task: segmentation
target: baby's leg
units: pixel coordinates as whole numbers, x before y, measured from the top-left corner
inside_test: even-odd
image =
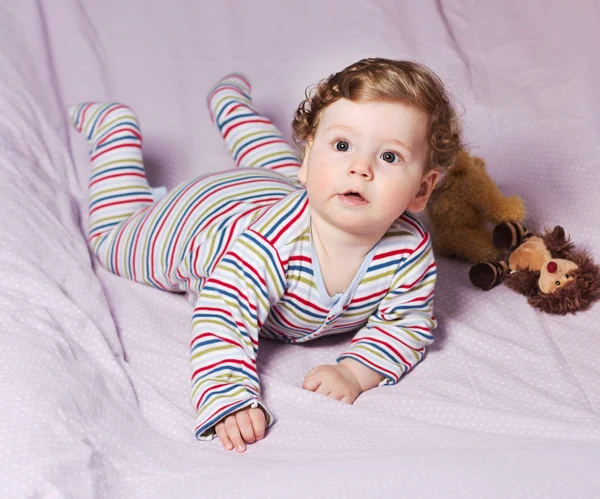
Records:
[[[209,94],[208,103],[212,118],[218,127],[232,154],[237,167],[262,167],[274,170],[288,177],[297,182],[297,172],[301,164],[297,153],[284,139],[282,134],[269,119],[262,116],[254,109],[250,95],[250,85],[245,78],[239,75],[233,74],[225,77],[219,81]]]
[[[92,169],[89,186],[89,241],[94,251],[109,233],[122,222],[133,214],[152,204],[153,200],[151,191],[146,178],[141,153],[141,137],[139,125],[135,114],[128,107],[115,103],[83,103],[70,108],[70,115],[76,129],[86,137],[91,147],[90,154]]]
[[[130,245],[121,240],[127,225],[136,213],[141,215],[144,210],[153,204],[153,196],[147,181],[141,155],[141,134],[137,118],[132,110],[125,106],[117,103],[93,103],[89,102],[70,107],[70,115],[76,129],[86,137],[91,147],[90,154],[92,169],[89,186],[89,245],[106,268],[119,275],[128,274],[126,267],[130,267],[127,252]]]

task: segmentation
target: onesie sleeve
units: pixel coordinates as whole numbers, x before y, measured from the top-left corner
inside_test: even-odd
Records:
[[[436,266],[429,236],[427,232],[420,242],[404,260],[400,262],[394,274],[389,291],[384,297],[375,313],[370,317],[365,326],[358,331],[351,342],[349,349],[338,357],[337,362],[345,358],[351,358],[382,374],[384,378],[379,385],[398,383],[400,377],[421,361],[425,353],[425,347],[433,342],[433,336],[431,332],[437,325],[433,313],[434,290],[436,279]]]
[[[256,361],[259,332],[269,313],[270,308],[281,298],[285,289],[285,267],[273,245],[257,232],[247,228],[239,237],[232,247],[222,258],[205,283],[196,302],[192,322],[193,339],[191,343],[192,401],[196,411],[196,437],[200,440],[210,440],[216,436],[214,428],[215,424],[228,415],[249,406],[260,407],[265,411],[268,427],[273,423],[273,416],[262,403]]]

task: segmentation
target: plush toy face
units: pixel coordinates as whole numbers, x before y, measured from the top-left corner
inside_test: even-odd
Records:
[[[472,266],[468,277],[475,286],[485,291],[491,289],[504,281],[508,287],[527,297],[528,303],[542,312],[556,314],[576,313],[589,307],[591,303],[600,297],[600,266],[596,265],[587,251],[576,251],[572,242],[565,235],[564,229],[558,225],[551,231],[547,230],[542,236],[535,236],[518,223],[501,223],[494,230],[494,245],[499,248],[515,248],[507,260],[495,262],[483,262]]]
[[[574,262],[564,259],[554,259],[545,263],[540,269],[539,286],[541,292],[545,294],[549,294],[553,293],[564,286],[568,283],[574,280],[573,273],[578,267]]]

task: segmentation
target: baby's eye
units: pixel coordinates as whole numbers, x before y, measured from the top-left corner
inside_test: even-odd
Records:
[[[566,273],[564,277],[567,279],[569,279],[569,275],[567,274]]]
[[[397,154],[391,151],[386,151],[381,155],[381,159],[386,162],[391,163],[396,163],[402,161],[402,158]]]
[[[334,143],[334,147],[335,147],[337,151],[343,152],[347,152],[349,149],[349,143],[343,140],[339,140]]]
[[[561,284],[561,282],[559,281],[557,281],[555,282],[556,286],[560,286]]]

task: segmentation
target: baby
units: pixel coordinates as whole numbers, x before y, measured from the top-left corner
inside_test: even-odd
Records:
[[[88,138],[93,168],[89,186],[89,244],[99,261],[111,272],[168,291],[185,292],[193,306],[191,352],[192,402],[197,412],[195,437],[202,440],[218,436],[224,448],[244,452],[246,445],[261,439],[275,418],[262,401],[256,364],[259,336],[297,343],[336,333],[356,332],[351,342],[332,365],[317,366],[305,376],[303,388],[352,404],[361,393],[377,386],[394,384],[423,358],[436,324],[432,313],[436,268],[429,235],[411,213],[423,210],[443,170],[452,165],[461,146],[458,119],[441,82],[429,69],[416,63],[383,59],[364,59],[321,81],[297,109],[293,123],[294,139],[304,152],[302,158],[284,141],[279,130],[253,107],[248,80],[236,74],[223,78],[211,91],[208,102],[212,117],[232,153],[237,169],[204,176],[179,186],[155,203],[142,163],[140,127],[132,110],[120,104],[81,103],[70,110],[75,127]]]

